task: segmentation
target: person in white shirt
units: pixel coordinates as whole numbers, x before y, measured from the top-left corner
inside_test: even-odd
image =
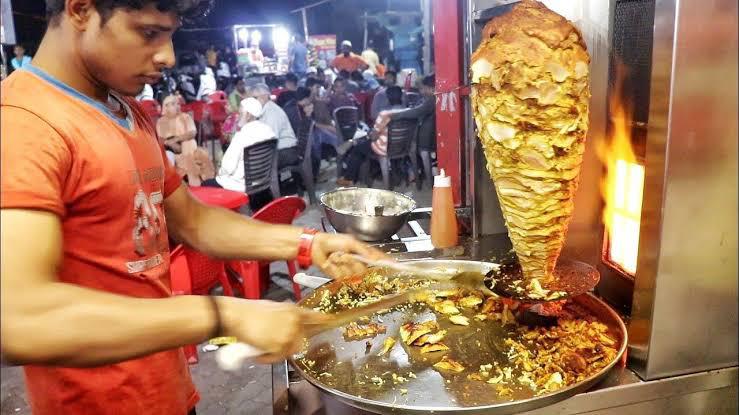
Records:
[[[210,67],[206,67],[204,71],[200,76],[200,85],[196,97],[197,100],[207,101],[209,96],[214,93],[217,89],[217,83],[213,71]]]
[[[377,67],[380,63],[379,57],[372,47],[368,47],[368,48],[364,50],[361,54],[361,58],[366,62],[369,67],[368,70],[370,70],[373,75],[377,75]]]
[[[240,129],[233,137],[221,161],[220,169],[215,179],[203,181],[202,186],[221,187],[228,190],[245,192],[246,188],[244,178],[244,148],[263,141],[275,138],[275,134],[269,126],[258,120],[262,113],[262,105],[254,98],[250,97],[243,100],[240,105]]]
[[[264,84],[256,84],[250,90],[250,96],[256,98],[263,107],[263,111],[260,120],[266,124],[273,130],[278,141],[278,168],[280,168],[298,163],[299,157],[297,146],[298,141],[289,119],[284,110],[270,99],[270,90],[268,86]]]
[[[154,93],[153,89],[149,84],[145,84],[143,90],[134,98],[138,101],[149,100],[154,100]]]

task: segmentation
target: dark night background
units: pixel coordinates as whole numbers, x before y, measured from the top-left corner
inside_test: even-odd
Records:
[[[314,0],[216,0],[215,6],[209,16],[193,25],[186,26],[175,36],[175,44],[178,49],[192,47],[194,42],[206,43],[224,41],[230,42],[231,30],[187,31],[196,27],[223,28],[236,24],[284,24],[293,32],[302,33],[301,13],[289,13],[296,8],[318,2]],[[370,13],[384,10],[391,1],[393,9],[418,10],[418,0],[335,0],[308,10],[308,21],[310,34],[337,34],[337,44],[346,39],[350,39],[357,48],[361,48],[363,37],[363,24],[361,16],[365,10]],[[26,46],[32,55],[40,40],[45,26],[45,2],[41,0],[12,0],[17,40]],[[370,26],[370,37],[380,41],[384,38],[382,29]]]

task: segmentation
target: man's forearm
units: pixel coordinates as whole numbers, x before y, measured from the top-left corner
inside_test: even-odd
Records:
[[[3,295],[3,318],[2,337],[3,357],[10,362],[22,364],[48,364],[66,366],[94,366],[108,364],[203,341],[210,335],[216,324],[215,317],[207,298],[195,296],[181,296],[159,299],[147,299],[122,296],[60,282],[39,284],[26,294]]]
[[[187,217],[177,221],[175,234],[179,239],[198,250],[213,257],[229,259],[242,259],[271,260],[292,259],[297,256],[299,239],[302,232],[302,228],[286,225],[274,225],[253,220],[243,215],[226,209],[208,206],[194,200],[190,200],[191,206],[188,210],[194,213]]]

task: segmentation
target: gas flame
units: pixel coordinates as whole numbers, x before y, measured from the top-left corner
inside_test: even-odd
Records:
[[[645,173],[644,166],[639,163],[633,150],[631,136],[631,116],[630,105],[621,95],[625,69],[620,64],[616,71],[616,82],[609,97],[609,114],[612,128],[608,143],[599,148],[598,154],[607,171],[602,184],[602,191],[605,203],[603,214],[603,220],[605,227],[605,259],[632,276],[636,274],[638,251],[641,211]]]

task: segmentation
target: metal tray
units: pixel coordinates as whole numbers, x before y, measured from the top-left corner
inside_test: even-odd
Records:
[[[304,358],[316,362],[310,370],[297,358],[289,360],[297,373],[323,392],[348,405],[379,414],[511,414],[531,410],[555,403],[588,389],[601,380],[622,357],[627,345],[626,327],[618,314],[602,301],[590,294],[584,294],[571,300],[583,307],[608,326],[612,336],[620,342],[616,358],[600,371],[583,381],[550,393],[532,397],[530,393],[516,391],[512,400],[498,397],[491,387],[483,382],[466,379],[467,371],[457,375],[440,373],[429,367],[443,355],[422,355],[405,347],[397,336],[399,326],[411,320],[420,321],[435,316],[425,305],[418,305],[384,314],[379,317],[388,332],[370,340],[371,348],[367,348],[365,341],[344,341],[341,329],[332,330],[311,338]],[[475,367],[495,361],[508,361],[501,343],[506,331],[498,324],[488,321],[481,322],[471,319],[468,327],[454,326],[444,319],[438,319],[440,326],[450,332],[444,341],[453,350],[449,354],[467,367]],[[427,267],[452,266],[467,271],[487,272],[493,264],[483,262],[454,260],[422,260],[415,263]],[[366,378],[388,372],[407,377],[408,372],[415,372],[416,378],[396,385],[389,381],[381,387],[366,382]],[[386,358],[378,357],[384,338],[389,336],[397,337],[397,343]],[[305,307],[315,307],[325,286],[298,303]],[[371,321],[379,321],[376,314]],[[400,393],[403,388],[408,393]],[[332,374],[322,376],[323,372]]]

